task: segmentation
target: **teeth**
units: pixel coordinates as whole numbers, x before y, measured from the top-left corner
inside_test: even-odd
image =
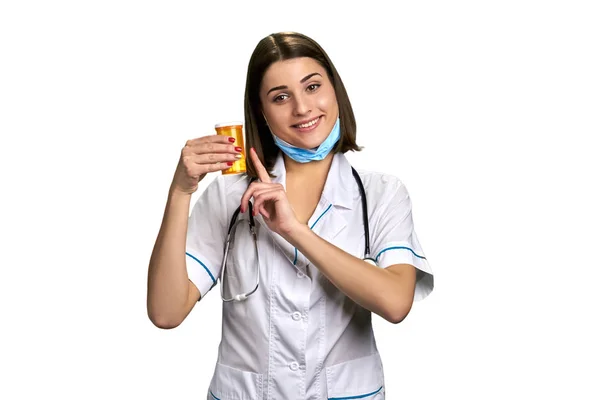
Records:
[[[297,125],[299,128],[304,128],[312,126],[318,121],[318,118],[316,118],[316,119],[310,122],[305,124],[301,124]]]

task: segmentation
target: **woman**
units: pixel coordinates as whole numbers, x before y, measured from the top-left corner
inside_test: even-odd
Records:
[[[218,175],[202,194],[187,220],[191,196],[207,173],[227,169],[238,159],[240,148],[223,136],[206,136],[186,142],[171,187],[163,222],[149,265],[148,314],[154,324],[165,329],[179,325],[195,305],[218,282],[231,217],[239,207],[240,212],[229,248],[221,290],[225,300],[255,290],[251,295],[223,303],[223,327],[218,359],[208,394],[208,399],[310,399],[355,398],[384,399],[384,373],[371,326],[372,311],[394,324],[404,320],[414,301],[426,297],[433,288],[433,276],[413,228],[410,199],[404,184],[394,176],[362,171],[356,180],[344,152],[359,149],[355,141],[356,126],[352,109],[341,79],[324,50],[310,38],[296,33],[277,33],[260,40],[249,62],[245,98],[246,144],[250,148],[246,175]],[[362,199],[359,183],[364,185],[372,257],[378,264],[365,262],[365,236]],[[248,227],[251,217],[255,222],[256,242]]]

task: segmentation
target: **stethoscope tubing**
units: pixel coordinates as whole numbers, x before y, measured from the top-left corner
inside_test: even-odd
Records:
[[[227,256],[229,249],[232,230],[236,222],[242,207],[239,205],[233,214],[229,224],[221,268],[221,273],[220,277],[221,283],[221,297],[224,302],[237,301],[242,301],[246,299],[258,289],[259,283],[259,275],[260,260],[257,258],[257,265],[256,284],[252,290],[248,292],[239,294],[227,299],[223,298],[223,281],[225,273]],[[359,189],[361,200],[363,225],[364,231],[364,245],[365,247],[363,260],[373,265],[377,265],[377,261],[370,256],[370,232],[368,218],[368,214],[366,194],[362,181],[357,171],[351,166],[353,176]],[[254,239],[255,249],[257,257],[260,257],[258,250],[257,243],[256,227],[254,218],[252,214],[253,206],[249,200],[248,205],[249,226]],[[251,183],[258,178],[252,178],[250,182]]]

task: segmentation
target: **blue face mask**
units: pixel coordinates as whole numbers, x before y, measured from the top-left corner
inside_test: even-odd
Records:
[[[296,147],[282,140],[272,133],[276,145],[288,156],[296,162],[305,163],[313,161],[323,160],[330,152],[340,138],[340,121],[338,117],[332,131],[321,145],[314,149],[305,149]]]

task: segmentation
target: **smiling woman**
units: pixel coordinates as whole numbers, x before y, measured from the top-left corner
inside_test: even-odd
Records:
[[[207,394],[209,399],[331,399],[354,398],[384,399],[385,391],[383,368],[371,324],[372,312],[393,323],[400,323],[410,312],[413,302],[425,298],[433,289],[433,275],[414,230],[409,193],[400,179],[389,174],[354,170],[343,153],[360,149],[356,143],[356,125],[349,98],[331,60],[315,41],[299,33],[277,33],[260,40],[249,62],[245,96],[246,143],[250,148],[246,174],[217,176],[198,199],[188,220],[190,197],[206,173],[226,169],[239,151],[228,139],[214,135],[190,140],[184,147],[173,180],[163,222],[150,262],[148,281],[148,314],[158,327],[171,328],[181,324],[197,302],[219,282],[223,300],[223,327],[216,368]],[[241,223],[246,229],[236,230]]]
[[[359,151],[360,147],[356,143],[356,123],[350,100],[343,83],[334,65],[326,53],[317,42],[301,34],[291,32],[270,35],[260,41],[250,59],[248,67],[244,105],[245,111],[245,125],[248,145],[255,148],[260,157],[264,160],[265,167],[270,171],[280,150],[273,141],[268,140],[272,132],[277,133],[277,137],[290,144],[309,149],[320,145],[319,138],[323,138],[323,132],[331,131],[339,115],[342,136],[333,152]],[[304,138],[298,134],[312,131],[307,127],[303,128],[295,125],[317,123],[320,129]],[[247,164],[248,176],[257,177],[252,160]]]
[[[265,73],[261,90],[261,102],[263,115],[271,132],[275,131],[273,138],[277,145],[294,146],[307,149],[314,149],[323,143],[337,122],[339,112],[334,89],[324,70],[315,60],[305,57],[274,63]],[[293,77],[300,76],[311,70],[316,71],[305,76],[293,87],[283,85],[271,87],[276,81],[292,81]],[[327,154],[323,151],[320,160]]]

